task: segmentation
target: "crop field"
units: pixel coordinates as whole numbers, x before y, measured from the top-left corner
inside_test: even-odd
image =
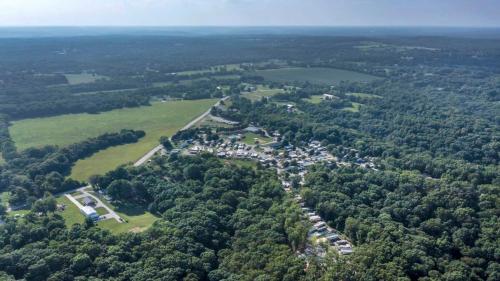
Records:
[[[162,103],[154,103],[150,106],[114,110],[98,114],[73,114],[42,118],[27,119],[14,122],[10,129],[11,136],[20,151],[29,147],[39,147],[45,145],[55,145],[64,146],[82,141],[91,137],[95,137],[108,132],[117,132],[122,129],[144,130],[147,135],[135,143],[113,147],[99,152],[88,158],[78,161],[72,171],[72,177],[79,180],[85,180],[91,175],[104,173],[113,169],[120,165],[137,160],[152,148],[158,144],[159,137],[163,135],[168,136],[172,135],[189,122],[207,110],[215,103],[217,99],[208,99],[204,100],[184,101],[173,101]]]
[[[82,73],[80,74],[65,74],[67,80],[70,85],[82,84],[87,83],[92,83],[100,79],[107,79],[107,77],[99,75],[92,74],[86,73]]]
[[[267,80],[278,82],[291,82],[295,81],[304,82],[308,82],[316,84],[326,84],[330,85],[338,83],[342,81],[365,82],[369,82],[378,79],[378,77],[353,71],[329,68],[283,68],[279,69],[273,69],[256,71],[258,75],[263,77]]]

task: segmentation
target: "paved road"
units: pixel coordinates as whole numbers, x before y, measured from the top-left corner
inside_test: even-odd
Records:
[[[134,164],[135,167],[139,166],[143,164],[148,160],[155,154],[162,149],[162,145],[160,144],[154,148],[142,157],[136,162]]]
[[[159,151],[162,149],[162,145],[158,145],[142,157],[137,161],[134,164],[135,167],[139,166],[145,163]],[[204,113],[193,120],[182,128],[181,131],[186,130],[190,128],[207,116],[210,114],[212,107]],[[216,106],[220,105],[221,101],[224,101],[230,98],[229,96],[223,98],[213,105]]]
[[[212,107],[211,108],[201,115],[195,119],[193,120],[181,129],[181,131],[184,130],[186,130],[190,128],[200,121],[204,118],[208,116],[210,114]],[[214,106],[216,106],[220,105],[221,101],[224,101],[230,98],[229,96],[227,97],[225,97],[218,101]]]

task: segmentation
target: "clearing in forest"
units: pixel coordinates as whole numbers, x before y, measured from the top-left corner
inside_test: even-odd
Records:
[[[369,82],[380,78],[378,77],[358,72],[351,71],[331,68],[318,68],[286,68],[262,70],[257,71],[257,75],[264,77],[266,80],[278,82],[291,82],[295,81],[304,82],[308,82],[316,84],[324,84],[331,85],[336,84],[342,81],[365,82]]]
[[[264,97],[270,97],[280,93],[284,93],[284,91],[285,90],[276,88],[272,89],[268,87],[259,85],[255,91],[242,93],[242,96],[251,100],[252,101],[259,101]]]
[[[142,130],[146,132],[146,136],[140,139],[137,143],[115,146],[99,152],[88,158],[78,161],[72,171],[72,177],[79,180],[86,180],[91,174],[101,174],[114,169],[118,166],[138,159],[158,144],[159,137],[163,135],[170,136],[192,120],[203,113],[216,103],[217,99],[207,99],[203,100],[158,102],[148,106],[133,108],[119,109],[97,114],[69,114],[52,117],[27,119],[14,122],[10,129],[11,136],[19,151],[31,147],[38,147],[46,145],[55,145],[64,146],[75,143],[110,132],[117,132],[124,129]]]

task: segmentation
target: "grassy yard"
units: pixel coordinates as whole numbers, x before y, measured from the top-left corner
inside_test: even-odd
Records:
[[[56,199],[58,204],[62,204],[66,205],[66,209],[59,214],[64,218],[66,226],[70,227],[74,224],[78,223],[80,224],[84,222],[85,218],[76,205],[73,204],[69,199],[64,196],[61,196]]]
[[[109,219],[104,221],[100,221],[96,224],[103,229],[107,229],[114,233],[133,232],[138,232],[143,231],[153,224],[158,218],[140,207],[132,206],[122,207],[118,208],[112,205],[101,197],[100,198],[104,204],[111,208],[122,218],[128,222],[124,223],[119,223],[113,219]],[[76,223],[83,223],[85,219],[76,206],[64,196],[57,197],[58,204],[66,204],[66,209],[60,213],[65,220],[67,226],[70,227]],[[95,209],[100,216],[108,213],[106,209],[101,207]],[[98,196],[95,192],[94,195]]]
[[[73,114],[44,118],[38,118],[16,121],[10,128],[11,136],[19,150],[51,144],[63,146],[82,141],[91,137],[95,137],[108,132],[116,132],[122,129],[131,129],[142,130],[146,131],[146,136],[136,143],[117,146],[101,151],[86,159],[78,161],[72,171],[72,177],[79,180],[85,180],[91,175],[104,173],[113,169],[120,165],[137,160],[157,144],[160,136],[164,135],[168,136],[172,135],[190,121],[209,109],[215,103],[217,99],[209,99],[205,100],[185,101],[174,101],[162,103],[154,103],[150,106],[115,110],[98,114]]]
[[[308,82],[318,84],[329,84],[327,85],[335,84],[341,81],[368,82],[378,79],[378,77],[357,72],[330,68],[283,68],[279,69],[273,69],[257,71],[257,75],[264,77],[267,80],[279,82],[294,82],[292,81]]]
[[[247,93],[243,93],[242,96],[249,99],[253,101],[259,101],[264,97],[270,97],[275,95],[279,93],[285,92],[281,89],[271,89],[267,87],[262,86],[258,86],[256,91]]]
[[[109,213],[108,212],[104,207],[99,207],[94,209],[96,210],[96,211],[99,216],[101,216]]]
[[[244,137],[242,141],[246,144],[253,145],[255,144],[255,139],[258,139],[261,145],[269,142],[272,140],[270,138],[261,136],[261,135],[253,133],[245,133],[243,137]]]
[[[352,96],[362,98],[370,99],[377,98],[382,98],[382,96],[372,94],[360,93],[349,93],[345,95]]]
[[[82,84],[87,83],[92,83],[100,79],[106,79],[108,78],[104,76],[87,73],[83,73],[79,74],[65,74],[67,80],[70,85]]]
[[[126,206],[115,206],[106,201],[106,200],[97,194],[93,193],[94,195],[99,197],[102,202],[112,209],[122,218],[127,222],[119,223],[115,220],[107,220],[98,222],[98,225],[103,228],[108,229],[114,233],[133,232],[141,232],[145,230],[151,226],[159,218],[148,212],[143,208],[139,206],[134,205]]]

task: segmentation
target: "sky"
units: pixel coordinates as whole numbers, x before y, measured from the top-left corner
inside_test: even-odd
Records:
[[[500,0],[0,0],[0,26],[290,26],[463,26],[500,26]]]

